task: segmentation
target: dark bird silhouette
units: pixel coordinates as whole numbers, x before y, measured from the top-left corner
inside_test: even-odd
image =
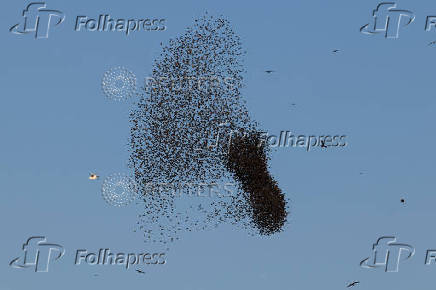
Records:
[[[265,72],[269,74],[276,71],[272,70],[265,70]]]
[[[136,273],[137,272],[141,274],[145,274],[145,272],[139,269],[136,269]]]
[[[335,48],[332,52],[336,54],[337,53],[341,51],[337,49],[336,49]]]
[[[404,204],[405,203],[405,199],[403,198],[401,198],[400,202]]]
[[[350,288],[355,286],[359,284],[361,282],[357,281],[354,281],[350,283],[347,285],[347,288]]]

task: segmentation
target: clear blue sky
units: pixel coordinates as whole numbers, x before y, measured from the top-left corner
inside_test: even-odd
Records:
[[[426,15],[436,15],[436,2],[401,0],[397,8],[411,10],[417,15],[415,21],[400,31],[400,38],[395,40],[361,34],[358,29],[369,21],[378,1],[158,1],[48,1],[48,8],[64,11],[66,17],[64,22],[50,31],[49,38],[36,40],[30,35],[14,35],[8,29],[22,20],[21,13],[29,1],[2,1],[0,24],[1,49],[0,150],[0,227],[2,231],[0,253],[0,289],[115,289],[122,287],[137,289],[219,290],[228,289],[343,289],[348,280],[361,280],[360,289],[423,289],[433,284],[436,265],[424,266],[425,250],[436,247],[436,233],[434,229],[436,194],[435,150],[436,134],[434,129],[436,104],[434,73],[436,65],[436,48],[426,45],[436,39],[436,31],[424,31]],[[306,151],[299,148],[279,148],[272,156],[271,171],[291,202],[290,222],[283,233],[267,238],[251,237],[233,227],[225,226],[213,231],[186,234],[171,248],[164,266],[147,267],[145,276],[114,266],[73,266],[75,250],[108,248],[121,252],[154,251],[152,247],[144,244],[141,235],[132,231],[140,208],[134,205],[123,208],[111,207],[102,200],[100,192],[101,182],[90,182],[86,177],[91,170],[103,176],[125,170],[128,156],[126,146],[129,134],[129,103],[112,102],[103,96],[100,84],[104,71],[115,66],[125,66],[137,75],[139,81],[151,72],[153,58],[159,54],[160,43],[179,35],[207,10],[211,14],[222,14],[229,19],[247,51],[244,95],[253,117],[272,133],[286,130],[305,135],[347,135],[348,146],[340,149]],[[74,32],[75,16],[82,15],[96,18],[101,14],[109,14],[115,18],[165,18],[167,30],[162,32],[135,32],[128,36],[115,32]],[[46,235],[48,242],[62,244],[66,249],[65,257],[50,266],[49,274],[9,268],[8,262],[21,254],[21,246],[31,235]],[[359,268],[359,262],[370,255],[372,244],[382,235],[392,235],[416,248],[416,256],[400,265],[400,273],[384,273],[382,269],[372,270]],[[264,74],[265,69],[276,70],[274,74]],[[332,49],[341,49],[339,54],[331,54]],[[399,203],[402,197],[406,197],[406,205]]]

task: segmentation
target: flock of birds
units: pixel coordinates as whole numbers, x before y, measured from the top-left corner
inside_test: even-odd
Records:
[[[154,242],[165,245],[179,239],[181,233],[216,228],[222,223],[230,223],[246,229],[252,234],[269,235],[282,231],[287,217],[287,200],[268,170],[269,150],[266,146],[254,149],[248,146],[257,138],[259,125],[251,119],[240,91],[243,85],[242,73],[244,69],[242,62],[243,51],[239,37],[235,34],[227,20],[221,17],[215,18],[206,15],[199,19],[180,36],[163,45],[160,57],[155,61],[151,77],[159,82],[150,87],[146,87],[137,104],[130,114],[131,131],[129,163],[140,192],[139,204],[144,205],[144,210],[138,217],[137,230],[142,231],[146,242]],[[185,185],[191,182],[210,184],[217,181],[222,183],[233,180],[239,184],[237,190],[230,195],[193,199],[181,194],[171,194],[182,192]],[[213,150],[197,150],[200,140],[208,142],[220,124],[226,124],[226,131]],[[180,82],[175,88],[173,80],[208,79],[212,76],[219,80],[231,80],[226,82],[208,83],[202,89],[187,81]],[[256,168],[247,166],[247,158],[259,162]],[[169,184],[168,190],[163,190],[158,184]],[[241,142],[230,142],[240,147],[229,147],[229,140]]]
[[[155,62],[152,72],[152,78],[162,80],[153,87],[145,87],[136,106],[130,113],[131,132],[129,148],[130,154],[129,165],[132,169],[140,198],[138,202],[144,206],[144,211],[138,215],[137,229],[143,232],[144,242],[153,242],[165,245],[179,239],[181,232],[204,230],[217,227],[220,223],[229,222],[250,230],[251,234],[270,235],[282,231],[287,221],[288,202],[268,170],[269,150],[267,146],[259,146],[259,124],[251,119],[240,92],[243,85],[241,74],[244,70],[241,59],[244,53],[239,37],[234,33],[227,20],[221,17],[216,19],[208,15],[196,20],[194,26],[187,29],[185,34],[170,40],[167,46],[162,45],[162,53]],[[181,195],[170,194],[172,189],[183,193],[183,184],[193,180],[205,183],[218,180],[236,180],[239,185],[238,190],[232,195],[225,198],[187,200]],[[211,130],[224,123],[228,125],[229,132],[239,132],[236,136],[228,135],[220,140],[214,150],[195,150],[199,140],[208,139]],[[193,87],[188,83],[183,83],[175,89],[171,80],[208,77],[212,75],[222,79],[230,76],[232,83],[222,83],[218,86],[209,86],[204,90]],[[171,190],[163,191],[159,184],[171,184]],[[89,180],[99,180],[99,174],[89,173]],[[357,286],[360,281],[347,282],[346,288]],[[141,269],[135,269],[138,274],[146,274]],[[276,70],[268,69],[264,73],[271,74]],[[327,148],[325,142],[321,140],[321,148]],[[340,53],[340,49],[333,49],[332,54]],[[108,73],[106,83],[113,76]],[[114,94],[113,99],[119,99],[120,95]],[[401,203],[405,205],[405,199],[401,198]]]

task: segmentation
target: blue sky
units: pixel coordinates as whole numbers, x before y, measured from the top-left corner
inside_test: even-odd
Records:
[[[349,280],[360,280],[360,289],[423,289],[433,282],[436,265],[424,265],[425,251],[436,247],[436,235],[432,229],[436,199],[434,114],[436,103],[433,77],[436,49],[427,43],[436,40],[436,30],[425,32],[425,18],[436,14],[436,3],[429,1],[400,1],[397,8],[413,11],[417,17],[413,23],[401,29],[399,39],[386,39],[381,35],[364,35],[359,32],[360,27],[369,22],[378,1],[252,1],[248,4],[242,1],[48,1],[48,8],[62,11],[66,16],[64,22],[50,30],[49,38],[35,40],[32,35],[17,35],[9,32],[9,28],[22,20],[21,12],[29,2],[8,0],[2,2],[0,25],[1,48],[0,165],[1,202],[0,215],[2,238],[0,253],[0,289],[27,289],[31,287],[58,289],[140,287],[158,289],[342,289]],[[247,51],[244,95],[252,115],[269,133],[286,130],[305,135],[347,135],[347,147],[307,151],[300,148],[278,148],[271,159],[271,172],[291,202],[289,223],[284,232],[271,237],[252,237],[232,226],[223,226],[213,231],[188,233],[168,251],[166,265],[147,267],[145,276],[114,266],[74,266],[74,256],[77,249],[97,250],[103,248],[126,253],[157,250],[143,243],[141,234],[132,232],[140,207],[133,205],[122,208],[111,207],[101,199],[101,181],[91,182],[87,179],[89,171],[96,171],[102,176],[125,171],[128,154],[126,148],[129,132],[128,114],[132,103],[112,102],[103,96],[100,84],[104,71],[116,66],[128,67],[140,80],[150,74],[153,60],[160,52],[160,43],[179,35],[205,12],[228,17]],[[7,264],[21,253],[21,245],[32,235],[45,235],[49,242],[64,245],[66,256],[51,265],[49,273],[35,273],[28,269],[13,269]],[[81,15],[97,18],[101,14],[109,14],[115,18],[165,18],[167,30],[158,32],[139,31],[134,33],[74,31],[75,17]],[[361,269],[358,263],[370,255],[372,245],[382,235],[395,235],[399,241],[415,246],[416,256],[400,264],[400,273],[386,273],[381,269]],[[276,70],[274,74],[264,74],[265,69]],[[399,202],[402,196],[407,200],[405,206]],[[332,49],[340,49],[339,54],[332,54]]]

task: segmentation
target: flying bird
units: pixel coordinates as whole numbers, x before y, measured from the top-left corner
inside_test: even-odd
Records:
[[[145,272],[139,269],[136,269],[136,273],[137,272],[141,274],[145,274]]]
[[[265,72],[269,74],[276,71],[272,70],[265,70]]]
[[[335,48],[332,52],[336,54],[337,53],[341,51],[337,49],[336,49]]]
[[[355,286],[361,282],[358,281],[354,281],[350,283],[347,285],[347,288],[350,288]]]
[[[404,204],[405,204],[405,199],[403,198],[401,198],[400,202]]]
[[[90,173],[89,175],[89,179],[92,180],[96,180],[100,177],[99,176],[93,173]]]

